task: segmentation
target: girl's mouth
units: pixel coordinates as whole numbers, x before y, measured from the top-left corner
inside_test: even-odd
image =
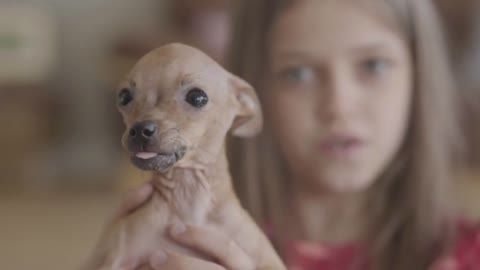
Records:
[[[351,159],[355,157],[359,151],[365,144],[363,140],[358,137],[350,135],[330,135],[321,140],[320,145],[320,152],[328,158],[344,160],[347,159]]]

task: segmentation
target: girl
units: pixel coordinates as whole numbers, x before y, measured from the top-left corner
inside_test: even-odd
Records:
[[[348,261],[347,265],[368,263],[374,269],[427,269],[450,246],[457,222],[449,211],[447,193],[451,170],[451,145],[456,136],[453,102],[455,101],[444,45],[436,14],[430,1],[406,0],[258,1],[250,4],[249,18],[239,24],[238,35],[243,35],[234,42],[245,53],[235,61],[233,72],[245,77],[259,89],[269,127],[258,145],[262,147],[260,178],[266,180],[267,220],[272,222],[274,237],[283,252],[290,264],[332,265]],[[289,238],[325,243],[335,248],[323,252],[341,253],[326,260],[308,260],[288,243]],[[251,172],[250,167],[241,167],[235,173]],[[249,204],[256,214],[262,208]],[[260,179],[252,179],[253,183],[261,183]],[[342,256],[343,251],[354,255]],[[287,168],[279,174],[279,168]]]
[[[405,270],[480,269],[480,232],[450,212],[448,193],[452,167],[454,141],[457,137],[455,122],[454,94],[442,36],[431,0],[243,0],[234,42],[232,71],[250,81],[258,91],[265,111],[267,127],[258,140],[233,147],[234,176],[248,209],[263,224],[268,224],[268,232],[290,269],[311,270]],[[211,263],[162,251],[151,260],[153,269],[239,269],[240,261],[251,260],[226,237],[206,228],[176,224],[172,229],[172,238],[213,258]],[[129,203],[135,206],[148,197],[151,188],[147,186]]]

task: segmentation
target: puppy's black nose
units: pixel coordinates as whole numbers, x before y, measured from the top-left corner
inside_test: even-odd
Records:
[[[151,121],[145,121],[136,124],[130,129],[129,134],[131,138],[144,139],[149,139],[155,134],[158,129],[157,125],[153,122]]]

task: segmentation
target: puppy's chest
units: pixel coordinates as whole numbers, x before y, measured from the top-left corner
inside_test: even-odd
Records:
[[[188,191],[184,191],[176,193],[175,198],[170,204],[172,213],[171,214],[177,217],[181,220],[188,223],[193,224],[204,224],[208,217],[213,206],[213,196],[206,190],[200,192],[203,194],[193,194]]]

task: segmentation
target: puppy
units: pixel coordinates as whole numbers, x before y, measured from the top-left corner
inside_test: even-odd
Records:
[[[125,264],[138,266],[143,258],[148,258],[154,251],[167,250],[200,257],[170,240],[165,231],[168,225],[175,221],[214,228],[229,236],[253,259],[257,269],[284,269],[279,258],[264,235],[241,206],[233,190],[226,156],[225,137],[230,130],[234,136],[248,137],[257,134],[262,126],[262,116],[258,100],[252,87],[239,78],[231,74],[199,50],[180,44],[170,44],[150,52],[139,61],[121,85],[118,94],[118,107],[127,128],[122,139],[122,144],[130,155],[133,163],[140,169],[153,172],[154,195],[146,204],[119,222],[102,241],[102,249],[108,251],[103,260],[102,270],[118,270]]]

